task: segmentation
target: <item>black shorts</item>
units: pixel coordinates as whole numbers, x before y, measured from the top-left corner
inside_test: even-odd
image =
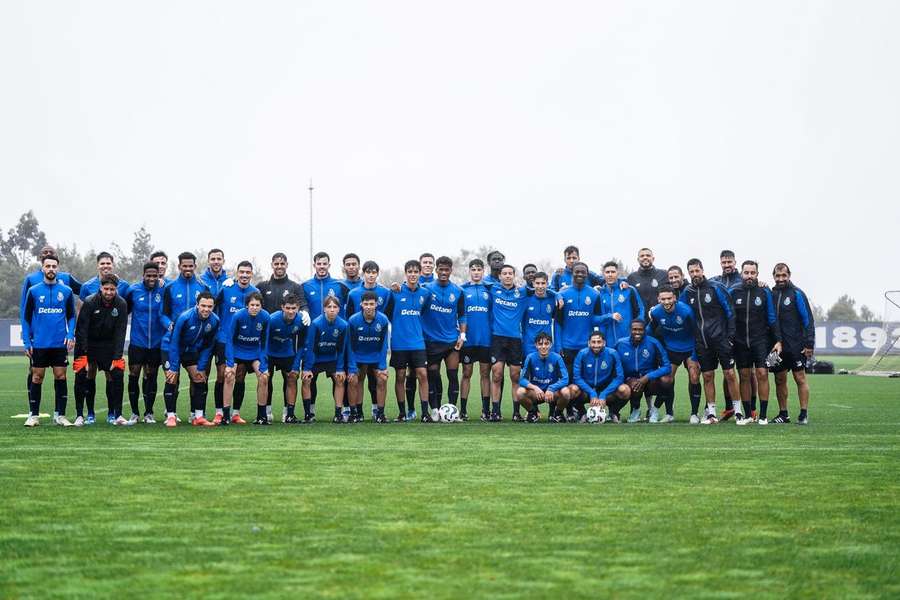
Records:
[[[395,350],[391,352],[390,362],[390,366],[396,369],[417,368],[426,368],[428,363],[426,352],[423,348],[420,350]]]
[[[374,376],[375,372],[379,370],[379,363],[357,363],[358,372],[362,372],[364,369],[370,375]]]
[[[234,358],[235,367],[239,366],[243,366],[246,373],[255,373],[254,363],[259,361],[259,359],[250,359]]]
[[[491,362],[490,357],[491,355],[489,346],[464,346],[461,350],[461,359],[464,364],[469,364],[480,363],[487,364]]]
[[[277,371],[281,371],[286,374],[292,370],[294,359],[293,357],[277,357],[269,356],[268,359],[269,372],[274,373]]]
[[[35,368],[64,367],[68,366],[68,352],[65,346],[60,348],[32,348],[31,366]]]
[[[128,360],[129,366],[136,365],[145,365],[152,369],[157,369],[162,363],[161,348],[144,348],[132,345],[129,345],[128,352]]]
[[[723,340],[710,347],[697,346],[696,352],[700,366],[701,372],[714,371],[720,364],[723,369],[730,369],[734,368],[734,364],[733,349],[727,341]]]
[[[503,362],[513,366],[522,366],[522,342],[521,338],[508,337],[504,336],[492,336],[491,349],[491,363]]]
[[[736,365],[738,369],[761,368],[765,368],[767,355],[769,354],[769,345],[766,339],[750,341],[750,348],[739,342],[735,343],[733,350]]]
[[[213,353],[215,357],[216,365],[221,366],[225,365],[226,361],[226,347],[225,343],[216,341],[214,345],[214,349]]]
[[[793,372],[805,371],[806,365],[806,358],[801,352],[797,352],[790,350],[784,350],[781,354],[781,362],[775,368],[771,369],[774,373],[783,372],[789,370]]]
[[[181,365],[170,365],[168,358],[168,351],[162,351],[161,353],[162,363],[165,369],[178,372],[181,367],[197,366],[199,359],[199,353],[186,353],[181,355]]]
[[[443,360],[452,353],[456,351],[454,347],[456,342],[449,343],[433,341],[433,342],[426,341],[426,357],[428,365],[438,363]]]
[[[560,354],[567,369],[570,379],[570,383],[573,383],[574,371],[574,362],[580,350],[568,349],[563,349]]]
[[[687,352],[679,352],[666,349],[671,365],[684,365],[686,360],[690,360],[694,362],[698,361],[695,351]]]
[[[327,361],[323,362],[317,363],[314,366],[312,371],[314,380],[320,373],[325,373],[327,377],[333,377],[337,371],[336,365],[336,361]]]

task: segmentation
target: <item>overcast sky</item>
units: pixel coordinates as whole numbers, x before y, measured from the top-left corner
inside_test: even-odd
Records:
[[[388,267],[426,250],[453,255],[462,247],[497,246],[516,264],[545,259],[561,262],[562,247],[575,242],[592,267],[614,255],[633,265],[638,247],[651,245],[662,268],[698,255],[715,274],[720,248],[734,248],[739,258],[756,258],[765,273],[783,259],[814,302],[827,306],[845,291],[882,313],[882,291],[900,288],[897,263],[900,183],[900,3],[890,1],[592,2],[40,2],[5,0],[0,4],[0,221],[5,231],[23,211],[33,208],[51,241],[101,250],[114,241],[128,248],[134,230],[144,224],[167,252],[222,246],[230,265],[243,258],[267,259],[276,249],[288,252],[292,271],[305,273],[309,247],[308,180],[315,189],[315,247],[338,255],[351,250]]]

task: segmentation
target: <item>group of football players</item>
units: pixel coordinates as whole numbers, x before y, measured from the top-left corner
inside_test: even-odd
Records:
[[[54,423],[65,427],[94,424],[97,373],[104,372],[110,425],[154,424],[160,366],[164,369],[165,426],[176,427],[180,380],[186,376],[192,426],[246,424],[241,414],[247,374],[256,377],[256,425],[271,425],[273,381],[280,371],[284,398],[283,423],[302,423],[316,420],[317,381],[322,373],[331,380],[335,423],[362,422],[365,391],[370,392],[372,420],[384,424],[390,365],[393,370],[399,421],[437,422],[443,402],[459,407],[459,420],[468,420],[468,400],[476,362],[479,369],[482,421],[502,421],[501,404],[508,376],[514,421],[538,422],[544,403],[550,423],[584,422],[590,405],[601,421],[620,422],[622,408],[631,407],[626,421],[674,422],[675,375],[679,367],[687,369],[691,424],[711,424],[732,418],[739,425],[789,422],[787,373],[792,372],[801,406],[797,423],[807,425],[809,392],[804,368],[815,347],[812,312],[805,294],[792,283],[788,264],[775,264],[771,288],[759,280],[759,264],[747,259],[738,266],[732,250],[720,252],[721,274],[707,279],[701,260],[693,258],[682,268],[657,269],[650,248],[638,251],[638,269],[623,278],[616,261],[605,262],[600,273],[591,272],[573,245],[564,250],[565,266],[549,274],[528,263],[519,274],[499,250],[468,262],[468,281],[459,286],[451,280],[453,260],[426,253],[404,265],[405,281],[380,285],[378,264],[348,252],[342,259],[343,279],[332,278],[330,257],[322,251],[314,256],[314,276],[300,284],[287,277],[288,257],[280,251],[272,256],[272,277],[253,285],[254,266],[243,260],[228,275],[222,249],[209,250],[205,272],[197,274],[197,257],[188,251],[177,255],[177,277],[167,281],[168,255],[158,250],[143,265],[141,281],[129,285],[115,275],[114,257],[105,251],[97,256],[98,275],[83,284],[61,270],[56,250],[48,246],[41,250],[40,269],[25,278],[20,306],[23,344],[30,361],[27,383],[29,410],[26,426],[38,426],[45,370],[52,369],[55,395]],[[75,421],[66,418],[68,353],[73,352]],[[769,372],[774,373],[779,413],[768,420]],[[715,374],[721,367],[725,410],[718,415]],[[209,382],[214,371],[214,414],[206,418]],[[130,419],[123,415],[126,369]],[[130,321],[130,339],[125,362],[125,341]],[[299,393],[304,413],[295,411]],[[417,390],[421,414],[414,410]]]

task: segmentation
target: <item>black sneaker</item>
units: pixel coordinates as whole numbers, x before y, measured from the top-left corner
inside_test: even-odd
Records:
[[[515,422],[523,422],[526,420],[518,413],[514,413],[512,417],[512,421]]]
[[[421,423],[433,423],[435,422],[432,418],[430,414],[426,412],[421,417]]]
[[[551,415],[548,419],[549,424],[550,423],[565,423],[566,421],[565,417],[561,415]]]
[[[289,415],[284,418],[284,423],[287,424],[296,424],[300,423],[300,420],[294,415]]]
[[[492,413],[490,416],[490,422],[502,422],[502,415],[497,413]]]
[[[376,423],[387,423],[388,421],[384,415],[380,414],[375,417],[373,421]]]
[[[791,422],[790,417],[786,415],[779,415],[770,421],[771,424],[787,424]]]
[[[267,417],[261,417],[253,421],[254,426],[255,425],[260,425],[269,426],[270,424]]]
[[[482,412],[481,415],[480,420],[483,422],[490,422],[491,420],[491,416],[490,414],[486,412]]]
[[[335,415],[332,420],[332,423],[337,424],[343,424],[345,423],[344,419],[342,415]]]
[[[808,425],[808,416],[803,416],[805,417],[798,418],[797,424],[800,425]]]
[[[406,416],[402,414],[398,415],[394,420],[394,422],[399,423],[403,423],[407,421]]]
[[[460,419],[463,421],[468,421],[469,419],[467,412],[463,411],[461,411],[460,414]]]
[[[529,423],[535,423],[539,422],[540,418],[538,414],[534,413],[532,413],[527,415],[525,421]]]
[[[230,418],[228,419],[222,418],[217,425],[220,427],[225,426],[229,426],[230,424]]]
[[[313,414],[308,414],[304,416],[303,422],[308,424],[316,421],[315,415]]]

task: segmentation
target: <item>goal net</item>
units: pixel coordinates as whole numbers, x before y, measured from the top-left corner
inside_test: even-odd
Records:
[[[885,291],[885,304],[882,325],[870,342],[874,348],[872,355],[854,372],[861,375],[887,376],[900,377],[900,290]]]

